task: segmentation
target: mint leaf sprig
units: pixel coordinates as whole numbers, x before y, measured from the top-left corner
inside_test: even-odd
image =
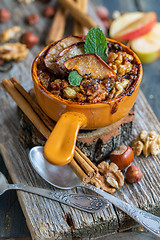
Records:
[[[75,70],[74,70],[70,72],[68,78],[70,85],[75,86],[79,86],[81,82],[82,78],[81,74],[80,76],[79,73]]]
[[[86,38],[84,46],[85,54],[91,53],[95,53],[99,56],[105,61],[106,61],[107,56],[106,52],[107,48],[107,41],[105,36],[103,32],[98,28],[95,27],[90,29],[86,36]]]

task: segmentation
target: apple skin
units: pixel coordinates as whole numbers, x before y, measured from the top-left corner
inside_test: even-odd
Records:
[[[155,24],[155,25],[151,31],[145,35],[141,37],[136,39],[129,42],[129,45],[131,48],[137,55],[141,61],[142,63],[147,64],[145,63],[150,63],[156,60],[160,57],[160,40],[159,42],[160,36],[160,24],[159,22]]]
[[[129,25],[144,16],[144,13],[142,12],[133,12],[129,13],[125,13],[122,15],[121,15],[112,22],[110,26],[109,33],[110,37],[112,38],[124,29]]]
[[[142,36],[150,31],[154,26],[157,20],[157,16],[155,12],[147,12],[149,13],[145,13],[139,18],[134,20],[128,25],[123,28],[123,26],[120,31],[111,36],[113,38],[119,41],[125,41],[132,40],[141,36]],[[129,15],[128,13],[128,17],[129,19]],[[117,19],[117,23],[118,25],[118,21]]]
[[[156,52],[145,53],[141,53],[137,52],[136,53],[140,60],[143,64],[147,64],[155,61],[160,57],[160,50]]]

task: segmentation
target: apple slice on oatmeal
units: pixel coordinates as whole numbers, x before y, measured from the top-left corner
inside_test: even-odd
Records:
[[[59,53],[59,54],[56,59],[56,63],[55,61],[56,66],[61,73],[63,75],[67,75],[68,73],[68,71],[64,65],[65,62],[69,59],[73,57],[78,55],[82,55],[85,54],[84,49],[84,42],[79,42],[74,44],[70,46],[69,46]]]
[[[51,44],[51,46],[46,54],[45,59],[44,57],[44,62],[46,67],[53,72],[54,72],[55,75],[59,75],[60,74],[59,70],[56,66],[55,62],[57,57],[60,52],[69,46],[73,44],[78,42],[82,42],[82,38],[77,36],[70,36],[68,37],[67,37],[57,42],[56,43],[56,44],[52,46]]]
[[[89,54],[81,55],[71,58],[64,63],[64,66],[70,71],[76,70],[81,76],[86,77],[84,76],[91,78],[96,79],[94,78],[101,80],[99,79],[103,79],[116,76],[115,75],[115,73],[111,67],[96,54],[91,53]]]

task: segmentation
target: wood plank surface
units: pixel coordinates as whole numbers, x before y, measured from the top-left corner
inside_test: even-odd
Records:
[[[127,216],[110,205],[109,209],[103,211],[95,214],[88,214],[68,207],[47,199],[30,194],[18,192],[18,198],[22,208],[30,231],[33,239],[71,239],[74,237],[89,238],[93,238],[129,228],[135,224]],[[18,183],[23,182],[31,185],[53,189],[50,185],[43,181],[35,172],[29,163],[28,157],[28,153],[17,140],[19,123],[17,113],[16,105],[8,95],[0,88],[0,131],[1,135],[0,142],[0,148],[6,165],[13,182]],[[10,72],[4,73],[0,73],[0,78],[9,78],[13,76],[17,78],[28,91],[32,86],[30,70],[33,60],[36,55],[44,46],[44,39],[48,31],[50,25],[52,21],[43,17],[42,13],[45,5],[37,1],[30,5],[20,4],[15,0],[2,0],[0,3],[0,8],[5,7],[11,10],[12,14],[11,21],[0,25],[0,31],[16,24],[22,26],[23,31],[34,31],[40,38],[40,43],[31,50],[28,57],[23,62],[15,63]],[[160,216],[159,207],[159,197],[160,193],[159,186],[160,181],[159,176],[159,157],[148,157],[146,160],[143,156],[135,159],[135,164],[139,166],[142,170],[144,175],[143,179],[140,183],[132,185],[128,183],[114,195],[128,202],[153,212]],[[155,86],[159,87],[159,67],[160,63],[158,59],[157,61],[149,66],[144,66],[144,77],[141,85],[149,102],[153,108],[160,120],[159,102],[160,96],[160,91],[155,91]],[[159,123],[155,117],[141,91],[137,100],[135,109],[136,113],[134,124],[134,134],[143,129],[150,130],[155,129],[160,132]],[[134,3],[138,1],[128,0],[106,0],[101,1],[93,1],[95,5],[103,4],[108,7],[111,13],[117,9],[121,11],[135,11],[139,7],[146,11],[150,10],[154,10],[158,12],[158,1],[140,0],[139,6]],[[12,221],[7,221],[7,215],[0,229],[1,237],[4,237],[12,231],[12,237],[18,236],[18,233],[7,223],[19,228],[19,236],[27,235],[27,229],[21,229],[20,223],[23,219],[22,215],[16,213],[18,217],[19,226]],[[25,23],[25,17],[32,12],[37,12],[41,15],[39,24],[32,27]],[[11,193],[6,196],[13,200],[16,193]],[[67,25],[69,34],[71,25]],[[11,207],[14,202],[10,202]],[[52,1],[53,4],[57,1]]]
[[[134,225],[130,218],[110,205],[109,208],[95,214],[88,214],[45,198],[22,192],[18,192],[18,197],[33,239],[70,239],[74,236],[80,236],[84,238],[90,236],[91,237],[102,236],[108,233],[114,232],[120,229],[127,229]],[[7,96],[1,88],[0,93],[1,98],[4,102],[4,104],[0,106],[1,116],[1,120],[0,129],[3,129],[0,142],[0,149],[8,170],[14,183],[23,183],[35,186],[53,189],[55,188],[52,187],[38,176],[30,165],[28,157],[28,150],[24,149],[17,139],[18,131],[18,119],[16,106],[8,95]],[[151,157],[151,156],[146,159],[142,156],[136,158],[134,163],[141,168],[144,175],[142,181],[136,184],[126,184],[115,193],[115,196],[129,203],[160,215],[158,210],[160,197],[160,190],[159,185],[160,181],[159,170],[160,170],[159,163],[160,157]],[[159,123],[147,103],[141,91],[136,102],[135,111],[134,134],[137,134],[141,129],[152,130],[153,128],[159,132],[160,128]],[[69,219],[73,220],[71,226]]]
[[[5,238],[7,236],[17,237],[21,236],[22,237],[29,236],[30,234],[28,229],[25,223],[25,218],[20,207],[18,199],[15,191],[9,191],[0,197],[0,239],[3,238]],[[0,154],[0,170],[6,177],[9,176],[8,179],[9,183],[12,183],[11,179],[7,170],[4,164],[2,156]],[[16,230],[19,229],[19,231]]]
[[[27,221],[28,226],[31,232],[33,239],[60,239],[63,235],[63,239],[71,239],[72,235],[72,230],[74,227],[74,234],[78,236],[87,237],[91,231],[91,235],[97,236],[101,234],[107,229],[112,232],[116,231],[118,224],[117,217],[113,208],[112,205],[107,209],[100,213],[92,214],[88,214],[68,207],[52,201],[51,200],[36,196],[32,194],[25,193],[19,192],[18,195],[21,206]],[[11,176],[14,183],[18,183],[22,182],[30,185],[37,186],[45,188],[55,189],[41,179],[35,172],[31,166],[29,162],[28,155],[28,151],[23,148],[17,139],[18,129],[16,124],[18,121],[16,105],[14,103],[10,104],[9,101],[10,100],[7,95],[5,105],[8,105],[8,109],[0,109],[3,116],[2,124],[0,127],[3,131],[1,138],[0,145],[0,149],[6,164],[8,170]],[[73,221],[73,223],[70,227],[70,217]],[[2,88],[0,96],[4,94]],[[104,220],[104,226],[101,226],[101,224]],[[112,221],[108,220],[112,219]]]

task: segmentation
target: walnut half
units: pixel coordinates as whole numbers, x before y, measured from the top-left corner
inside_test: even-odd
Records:
[[[111,162],[110,164],[107,162],[103,161],[97,166],[99,170],[99,173],[91,180],[91,184],[95,185],[96,187],[101,189],[105,191],[110,193],[114,193],[117,188],[124,185],[124,177],[122,173],[119,169],[117,165],[115,163]]]
[[[29,51],[26,46],[25,44],[22,44],[18,42],[16,43],[7,43],[0,46],[0,54],[1,58],[7,61],[15,60],[16,61],[20,61],[27,57],[27,56],[29,52]]]
[[[160,135],[155,131],[151,131],[148,136],[148,132],[145,130],[144,130],[140,132],[138,136],[133,140],[132,144],[132,148],[134,152],[135,155],[138,156],[143,152],[143,153],[146,158],[149,154],[156,155],[160,154]]]
[[[14,26],[12,27],[7,29],[1,32],[0,37],[0,41],[1,43],[9,41],[11,39],[15,38],[16,34],[20,32],[21,30],[22,29],[18,26]]]

